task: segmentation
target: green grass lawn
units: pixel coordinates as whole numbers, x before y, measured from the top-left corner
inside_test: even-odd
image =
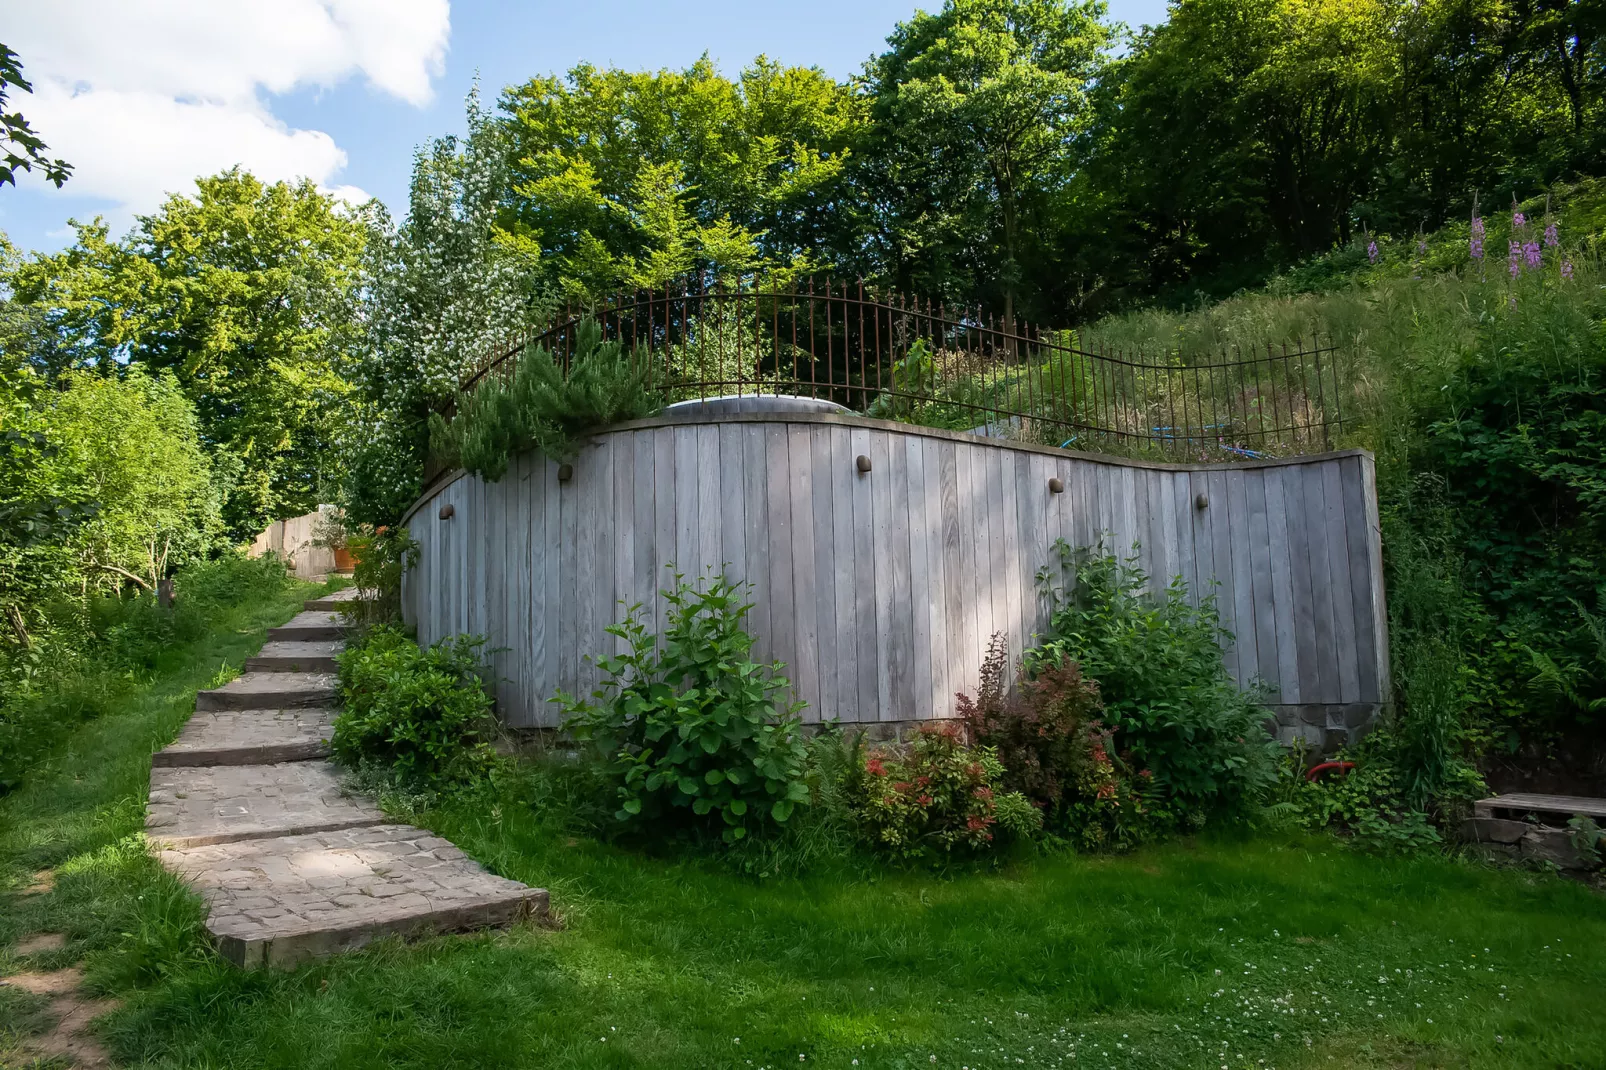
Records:
[[[288,973],[238,972],[205,949],[197,904],[144,857],[139,840],[149,752],[176,732],[196,688],[252,651],[264,628],[291,615],[300,591],[238,613],[234,628],[186,652],[118,714],[85,727],[49,772],[0,804],[0,881],[17,888],[41,867],[55,869],[55,891],[2,904],[0,947],[34,931],[66,931],[68,947],[24,963],[0,950],[0,972],[84,962],[92,985],[126,1002],[101,1028],[107,1046],[130,1065],[324,1067],[971,1067],[1264,1067],[1437,1066],[1606,1067],[1606,897],[1547,874],[1492,870],[1442,857],[1378,859],[1303,834],[1191,839],[1122,856],[1019,859],[1002,871],[949,877],[845,871],[759,883],[708,862],[654,858],[558,832],[514,798],[430,815],[427,822],[505,875],[549,887],[564,928],[521,927],[509,932],[382,945]],[[44,1023],[39,1004],[0,994],[0,1040]]]

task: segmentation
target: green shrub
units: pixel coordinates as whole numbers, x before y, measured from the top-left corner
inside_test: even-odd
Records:
[[[1306,763],[1302,754],[1290,753],[1284,760],[1280,802],[1290,809],[1296,823],[1313,830],[1329,829],[1350,837],[1355,845],[1380,852],[1413,852],[1438,847],[1444,841],[1424,810],[1407,802],[1406,790],[1392,763],[1383,758],[1391,745],[1381,733],[1375,733],[1357,750],[1340,756],[1357,764],[1346,776],[1336,772],[1312,784],[1305,779]]]
[[[431,447],[444,460],[493,482],[504,476],[511,456],[534,447],[553,459],[564,459],[576,453],[579,436],[609,424],[650,415],[660,408],[663,401],[647,387],[649,356],[643,351],[627,355],[620,341],[603,342],[600,325],[588,318],[577,326],[574,352],[565,370],[543,346],[521,355],[510,382],[487,376],[474,389],[459,396],[456,415],[449,423],[436,413],[430,420]]]
[[[1064,656],[1058,663],[1040,662],[1035,677],[1020,673],[1013,691],[1009,690],[1007,644],[996,634],[990,642],[976,698],[958,695],[958,710],[972,741],[995,751],[1003,765],[1003,787],[1020,793],[1042,812],[1047,828],[1070,837],[1082,848],[1129,847],[1149,837],[1164,824],[1164,811],[1153,790],[1152,773],[1146,769],[1135,772],[1115,750],[1114,731],[1102,723],[1098,684],[1082,674],[1079,664]]]
[[[1136,768],[1151,770],[1154,787],[1193,822],[1202,822],[1209,813],[1251,809],[1276,779],[1277,745],[1265,727],[1270,713],[1239,689],[1222,662],[1221,643],[1233,640],[1220,626],[1212,595],[1190,605],[1186,585],[1178,577],[1159,598],[1148,591],[1149,580],[1133,558],[1123,562],[1104,552],[1076,554],[1061,540],[1055,547],[1061,567],[1075,566],[1075,590],[1051,592],[1056,602],[1045,643],[1022,658],[1026,673],[1034,676],[1069,659],[1079,662],[1082,672],[1098,682],[1106,723],[1115,733],[1115,746]]]
[[[252,560],[233,553],[185,567],[174,578],[175,601],[171,607],[160,607],[154,594],[89,594],[77,597],[59,594],[39,605],[27,644],[0,645],[0,795],[11,790],[75,728],[114,710],[133,685],[157,672],[178,646],[201,639],[234,607],[275,597],[292,582],[282,561],[271,557]]]
[[[497,732],[491,701],[479,677],[481,637],[451,636],[423,650],[393,623],[375,626],[361,641],[348,646],[338,658],[344,711],[335,721],[331,747],[338,761],[357,768],[377,767],[402,784],[419,787],[436,787],[480,779],[495,761],[491,744]]]
[[[983,852],[1010,840],[1027,838],[1042,827],[1042,814],[1024,795],[1003,789],[1004,767],[992,747],[965,747],[956,725],[925,725],[908,744],[879,747],[865,754],[849,773],[847,800],[866,840],[876,849],[900,860],[938,863]]]
[[[721,576],[696,587],[677,574],[674,589],[663,592],[668,607],[663,637],[651,636],[641,622],[639,604],[608,632],[626,641],[628,652],[596,662],[606,679],[587,701],[558,693],[565,729],[607,764],[618,796],[617,819],[652,828],[681,824],[718,830],[727,844],[786,823],[808,794],[804,778],[806,750],[799,733],[798,704],[782,705],[780,699],[790,686],[780,662],[766,668],[749,659],[754,640],[742,627],[751,604],[740,601],[738,587]]]
[[[352,582],[362,596],[345,604],[341,610],[347,618],[359,626],[370,626],[385,623],[398,623],[402,620],[401,603],[402,579],[407,569],[416,563],[420,547],[404,527],[385,529],[364,529],[347,537],[347,547],[356,560]]]

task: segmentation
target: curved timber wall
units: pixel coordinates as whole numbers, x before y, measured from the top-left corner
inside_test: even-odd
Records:
[[[1331,746],[1367,725],[1389,693],[1381,554],[1372,457],[1358,450],[1281,461],[1186,466],[1129,462],[848,416],[736,413],[638,421],[598,434],[573,462],[571,478],[560,482],[558,465],[535,453],[518,458],[498,484],[460,474],[432,486],[405,520],[422,551],[404,583],[405,613],[425,644],[458,631],[488,635],[502,716],[513,726],[554,726],[553,691],[588,692],[597,678],[585,655],[613,652],[619,642],[602,630],[638,601],[656,622],[671,564],[690,577],[722,565],[733,579],[751,581],[758,660],[783,660],[810,721],[905,722],[953,715],[953,694],[973,690],[989,635],[1002,631],[1017,656],[1047,617],[1035,580],[1057,538],[1079,546],[1105,542],[1123,556],[1135,542],[1156,587],[1181,574],[1196,597],[1214,581],[1223,624],[1238,637],[1223,657],[1239,681],[1268,684],[1283,736]]]

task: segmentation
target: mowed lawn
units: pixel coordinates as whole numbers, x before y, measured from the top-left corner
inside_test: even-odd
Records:
[[[1368,857],[1325,838],[1271,833],[1189,839],[1123,856],[1019,858],[998,871],[941,876],[850,868],[800,879],[749,880],[708,861],[652,857],[554,831],[514,799],[434,814],[428,822],[503,874],[549,888],[563,925],[374,947],[288,973],[238,972],[206,950],[198,905],[146,858],[139,843],[149,752],[177,730],[192,692],[252,651],[266,627],[290,616],[304,589],[238,614],[238,627],[199,648],[175,651],[166,672],[116,715],[84,727],[50,771],[0,803],[0,882],[19,890],[42,867],[55,871],[53,892],[0,899],[0,948],[34,931],[67,932],[67,948],[24,960],[0,949],[0,972],[83,963],[92,986],[125,1002],[101,1027],[106,1045],[128,1065],[323,1067],[1064,1067],[1606,1067],[1606,896],[1547,874],[1493,870],[1453,859]],[[0,1052],[49,1020],[42,1001],[0,988]]]

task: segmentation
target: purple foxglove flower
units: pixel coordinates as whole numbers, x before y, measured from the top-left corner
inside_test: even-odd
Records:
[[[1476,260],[1482,260],[1484,255],[1485,224],[1482,217],[1474,217],[1471,224],[1471,234],[1469,244],[1469,255]]]
[[[1510,275],[1514,278],[1520,274],[1521,268],[1521,243],[1511,239],[1508,243],[1508,265]]]
[[[1372,239],[1367,246],[1367,254],[1370,263],[1375,265],[1379,259],[1379,250],[1376,241]]]
[[[1543,236],[1543,240],[1546,247],[1555,247],[1559,245],[1559,234],[1558,225],[1554,222],[1549,222],[1545,228]]]
[[[1428,251],[1428,244],[1424,238],[1419,238],[1416,247],[1417,254],[1426,255]]]
[[[1528,241],[1523,244],[1522,248],[1528,269],[1537,269],[1541,266],[1542,260],[1541,247],[1538,242]]]
[[[1561,275],[1563,279],[1570,280],[1573,278],[1573,263],[1569,260],[1564,260],[1561,265]]]
[[[1526,219],[1523,213],[1519,211],[1513,214],[1512,225],[1515,230],[1522,227],[1526,224]]]

